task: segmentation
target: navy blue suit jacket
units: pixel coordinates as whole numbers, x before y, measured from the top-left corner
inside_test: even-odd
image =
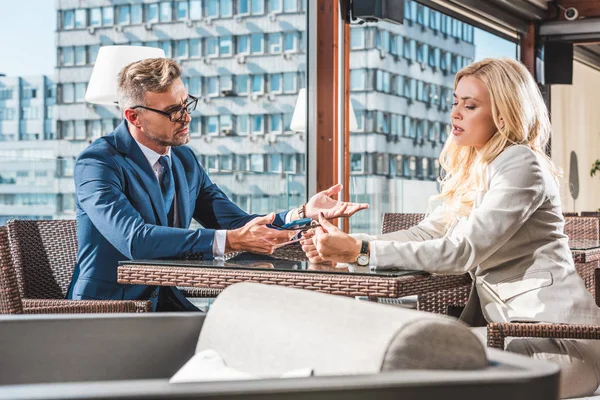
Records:
[[[76,212],[79,248],[78,259],[67,297],[73,299],[152,300],[156,309],[158,288],[142,285],[122,285],[117,283],[117,269],[119,260],[193,258],[208,260],[213,258],[212,252],[215,229],[229,229],[241,227],[258,215],[248,215],[229,200],[225,194],[213,183],[200,165],[191,149],[186,146],[172,147],[172,165],[175,182],[178,219],[180,228],[168,227],[167,216],[159,183],[147,159],[129,132],[127,125],[124,120],[111,134],[97,140],[82,152],[76,161],[74,175],[76,191]],[[169,288],[186,308],[195,309],[176,288]],[[202,225],[204,229],[188,230],[192,217]],[[274,223],[283,224],[286,212],[277,215]]]

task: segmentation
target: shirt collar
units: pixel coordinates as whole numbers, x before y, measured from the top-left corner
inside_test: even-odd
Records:
[[[136,143],[137,143],[150,164],[151,167],[153,167],[162,155],[147,147],[142,144],[138,141],[136,139]],[[171,147],[169,147],[169,149],[166,155],[169,157],[169,162],[171,165]]]

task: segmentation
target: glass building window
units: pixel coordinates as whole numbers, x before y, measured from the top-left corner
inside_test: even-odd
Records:
[[[236,130],[238,135],[247,135],[249,131],[249,119],[247,115],[238,115],[236,119]]]
[[[249,38],[248,36],[237,36],[236,40],[237,50],[237,54],[248,54],[249,50],[248,46]]]
[[[242,95],[248,94],[249,79],[248,75],[238,75],[236,78],[236,90],[237,94]]]
[[[260,34],[252,34],[251,37],[251,53],[254,54],[263,53],[263,34],[258,33]]]
[[[249,1],[251,0],[237,0],[237,14],[240,14],[245,15],[249,14]]]
[[[75,86],[75,102],[83,102],[84,100],[85,93],[86,89],[86,83],[76,83]]]
[[[268,35],[269,47],[269,52],[273,54],[280,53],[282,49],[281,44],[282,37],[281,33],[272,33]]]
[[[63,47],[61,51],[62,58],[62,62],[63,66],[69,66],[74,65],[74,48],[72,47]]]
[[[88,55],[88,62],[91,64],[95,63],[100,46],[98,45],[90,45],[88,49],[89,54]]]
[[[297,91],[296,86],[296,78],[297,74],[292,72],[293,73],[284,73],[283,76],[283,91],[286,93],[294,93]]]
[[[73,29],[75,25],[74,20],[74,11],[72,10],[66,10],[68,11],[63,11],[62,16],[62,26],[64,30]]]
[[[217,18],[218,16],[218,0],[206,0],[206,16],[212,18]]]
[[[233,90],[233,86],[232,77],[231,75],[223,75],[219,77],[219,84],[221,92],[225,91],[225,90],[229,91]]]
[[[189,86],[188,90],[189,92],[197,97],[201,94],[201,77],[191,77],[189,80]]]
[[[271,131],[274,132],[281,132],[282,130],[282,116],[279,114],[272,114],[271,117]]]
[[[261,154],[251,154],[250,157],[250,171],[257,172],[264,172],[264,156]]]
[[[159,18],[159,16],[158,3],[152,3],[146,5],[146,18],[147,22],[158,22]]]
[[[207,129],[206,133],[213,136],[219,134],[219,118],[216,116],[209,116],[206,118],[207,124],[206,122]]]
[[[130,24],[130,17],[131,19],[129,6],[125,5],[124,6],[120,6],[117,8],[118,16],[118,23],[121,25],[126,25]]]
[[[354,132],[363,132],[364,130],[364,112],[362,111],[355,111],[355,116],[357,124],[357,126],[355,130],[352,131]]]
[[[172,11],[171,2],[169,1],[164,1],[160,3],[160,17],[159,17],[161,22],[168,22],[172,20]]]
[[[283,158],[283,168],[284,172],[293,173],[295,173],[297,168],[296,158],[294,154],[285,154]]]
[[[219,158],[219,169],[222,171],[232,171],[233,167],[233,160],[231,155],[220,155]]]
[[[247,171],[248,169],[248,156],[244,155],[236,155],[235,162],[235,169],[238,171]]]
[[[366,72],[366,70],[362,69],[354,69],[350,71],[350,89],[353,90],[365,90]]]
[[[164,41],[160,42],[160,48],[162,48],[165,53],[166,57],[171,57],[172,54],[171,49],[171,42],[170,40],[168,41]]]
[[[277,13],[282,11],[282,5],[281,1],[283,0],[269,0],[269,11],[273,13]]]
[[[260,15],[264,14],[264,0],[251,0],[251,7],[252,7],[251,11],[252,15]]]
[[[282,165],[281,154],[270,154],[269,157],[269,172],[281,172],[282,168]]]
[[[175,57],[178,58],[187,58],[188,56],[188,41],[186,40],[180,40],[176,42],[176,52]]]
[[[176,3],[176,16],[177,20],[184,20],[188,19],[188,16],[189,6],[187,1],[181,1]]]
[[[296,34],[294,33],[285,33],[284,36],[284,51],[287,52],[292,52],[296,51]]]
[[[350,166],[350,172],[353,173],[362,173],[363,171],[363,154],[351,153]]]
[[[220,37],[219,40],[219,55],[221,56],[225,56],[232,55],[232,37],[230,36],[226,36],[224,37]]]
[[[102,24],[102,12],[101,8],[91,8],[90,11],[90,26],[101,26]]]
[[[86,63],[86,50],[85,46],[79,46],[75,47],[75,64],[78,65],[85,65]]]
[[[261,75],[253,75],[252,78],[252,93],[255,94],[260,94],[264,93],[263,80],[263,76]]]
[[[206,56],[211,57],[215,57],[218,55],[217,50],[218,38],[212,37],[206,39]]]
[[[211,77],[207,78],[204,79],[207,79],[207,95],[212,96],[217,96],[219,95],[218,82],[218,77]]]
[[[222,18],[231,17],[233,14],[233,9],[232,0],[220,0],[220,5],[219,3],[220,11],[220,15]]]
[[[194,20],[198,20],[202,18],[202,12],[201,1],[199,0],[191,0],[189,3],[189,13],[190,19]]]
[[[254,115],[251,117],[252,121],[252,133],[255,134],[263,134],[264,132],[263,115]]]
[[[274,74],[270,75],[270,92],[275,93],[281,93],[282,89],[281,84],[281,74]]]
[[[105,26],[110,26],[114,24],[114,11],[113,7],[103,7],[102,10],[102,25]]]
[[[189,44],[189,57],[191,58],[195,58],[200,57],[201,52],[200,43],[200,39],[190,39]]]
[[[283,12],[288,13],[294,12],[298,11],[298,4],[297,0],[283,0]]]
[[[74,26],[76,29],[81,28],[83,28],[87,26],[87,9],[77,9],[76,11],[75,9],[74,22]]]
[[[219,117],[220,127],[222,129],[231,129],[232,127],[232,116],[230,115],[222,115]]]
[[[365,46],[365,31],[363,28],[351,27],[350,32],[350,48],[353,49],[363,49]]]

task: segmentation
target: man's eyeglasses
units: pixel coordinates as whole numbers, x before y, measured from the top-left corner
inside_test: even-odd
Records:
[[[152,111],[158,113],[167,117],[170,121],[174,122],[178,122],[182,121],[184,117],[184,112],[190,114],[196,109],[198,98],[188,94],[188,101],[185,105],[166,111],[156,109],[140,105],[135,106],[130,109],[135,109],[140,108]]]

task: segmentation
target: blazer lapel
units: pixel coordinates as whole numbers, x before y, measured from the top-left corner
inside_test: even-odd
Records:
[[[191,216],[190,217],[189,190],[184,167],[172,148],[171,154],[172,156],[172,164],[175,182],[177,205],[179,227],[187,229]]]
[[[161,225],[168,226],[168,221],[163,198],[159,183],[148,161],[128,130],[125,120],[115,129],[115,146],[118,151],[126,155],[125,159],[129,165],[133,168],[139,179],[142,184],[151,198],[151,202],[155,213]]]

